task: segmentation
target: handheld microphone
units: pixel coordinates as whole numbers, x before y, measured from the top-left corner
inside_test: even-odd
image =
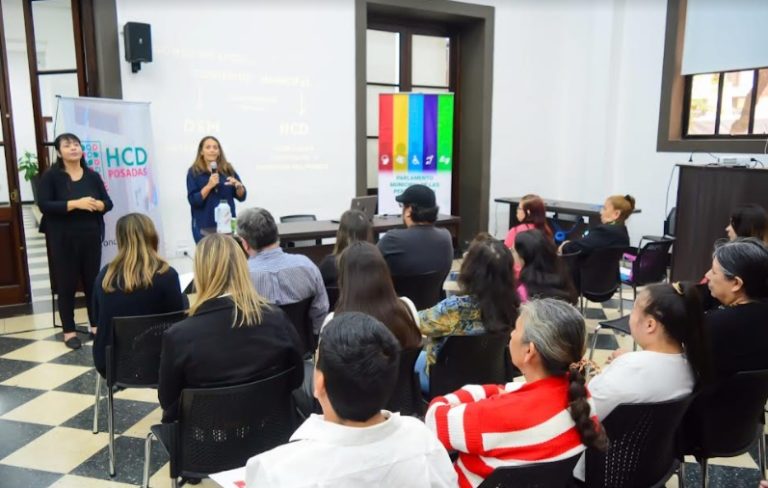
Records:
[[[211,173],[214,174],[218,173],[217,172],[217,163],[216,161],[212,161],[209,165]]]

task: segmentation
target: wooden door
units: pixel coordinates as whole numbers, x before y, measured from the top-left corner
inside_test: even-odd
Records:
[[[4,168],[6,178],[0,182],[0,306],[30,302],[29,276],[27,264],[21,202],[17,170],[8,81],[8,68],[5,37],[3,25],[2,7],[0,5],[0,127],[0,164]]]

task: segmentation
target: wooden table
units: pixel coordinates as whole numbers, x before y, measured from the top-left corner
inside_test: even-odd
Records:
[[[593,204],[550,199],[543,198],[547,212],[579,216],[588,218],[588,227],[592,228],[601,224],[600,217],[600,211],[602,204]],[[513,227],[519,223],[516,217],[516,210],[523,197],[502,197],[493,200],[498,203],[504,203],[510,205],[509,222],[509,228]],[[639,213],[642,211],[636,208],[633,213]]]
[[[335,237],[340,224],[327,220],[322,221],[296,221],[277,224],[279,236],[282,244],[286,246],[289,242],[305,240],[313,240]],[[373,216],[373,227],[374,239],[378,241],[378,235],[392,229],[403,228],[404,224],[400,215],[394,216]],[[332,251],[333,245],[320,245],[318,246],[294,247],[285,247],[285,252],[304,254],[317,263],[325,256]],[[448,228],[454,239],[454,248],[456,248],[456,240],[458,236],[458,228],[461,217],[439,214],[435,226]]]

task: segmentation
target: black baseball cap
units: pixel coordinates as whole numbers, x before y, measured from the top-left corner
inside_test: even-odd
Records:
[[[431,208],[436,206],[436,200],[434,191],[425,185],[417,184],[409,187],[401,194],[396,197],[396,201],[406,205],[414,205],[423,208]]]

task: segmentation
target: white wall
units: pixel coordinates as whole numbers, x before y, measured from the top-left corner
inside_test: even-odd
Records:
[[[232,162],[250,192],[246,201],[237,208],[259,206],[267,208],[276,216],[297,213],[312,213],[321,219],[335,218],[347,207],[355,189],[354,72],[354,0],[311,2],[304,0],[281,0],[198,2],[192,4],[149,0],[117,0],[119,31],[127,21],[150,23],[152,31],[153,63],[144,64],[139,73],[132,74],[128,63],[122,62],[123,97],[127,100],[152,102],[156,165],[162,190],[163,222],[169,256],[192,242],[185,184],[186,173],[195,156],[198,141],[208,133],[219,137],[228,159]]]

